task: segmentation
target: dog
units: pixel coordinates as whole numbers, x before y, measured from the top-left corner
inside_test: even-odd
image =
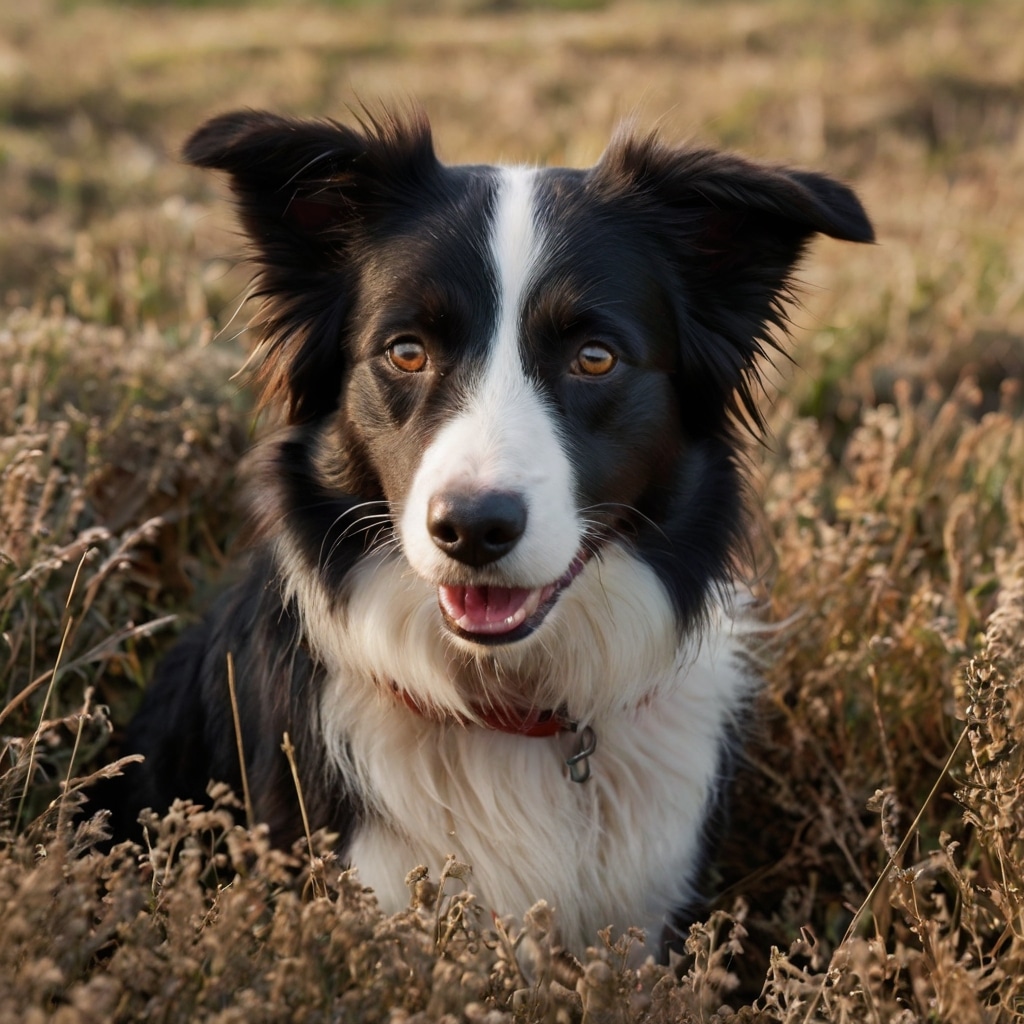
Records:
[[[747,436],[761,434],[758,365],[784,334],[793,272],[813,234],[869,243],[874,230],[853,191],[824,175],[764,165],[711,149],[672,147],[655,135],[621,130],[592,169],[444,165],[437,159],[426,117],[416,112],[364,112],[355,127],[245,110],[205,122],[183,147],[187,163],[228,173],[256,269],[257,383],[279,426],[257,447],[248,473],[257,540],[248,574],[166,656],[127,735],[126,751],[145,754],[144,766],[127,774],[118,828],[180,796],[202,801],[210,778],[243,784],[228,681],[228,656],[233,660],[241,745],[253,810],[281,846],[302,836],[300,802],[281,738],[289,733],[308,822],[339,834],[339,852],[389,912],[407,905],[406,873],[422,863],[436,876],[450,853],[467,864],[478,904],[496,914],[520,915],[543,897],[554,906],[560,943],[579,954],[604,926],[643,928],[651,951],[694,898],[707,824],[723,784],[734,736],[756,691],[741,579],[748,524],[742,457]]]

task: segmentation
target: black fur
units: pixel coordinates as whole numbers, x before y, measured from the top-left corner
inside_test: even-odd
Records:
[[[251,570],[250,583],[229,589],[200,623],[187,631],[161,664],[130,727],[125,753],[143,753],[147,758],[143,770],[131,768],[98,794],[112,812],[111,826],[115,838],[138,838],[137,817],[144,808],[166,810],[176,797],[204,803],[210,779],[227,782],[240,797],[243,790],[227,676],[228,654],[232,657],[238,692],[241,730],[256,820],[267,823],[278,842],[286,843],[304,834],[291,768],[280,744],[286,731],[293,742],[299,775],[308,783],[303,793],[310,822],[337,832],[343,845],[355,822],[355,805],[339,779],[328,770],[316,709],[321,673],[305,648],[293,611],[283,604],[278,589],[272,584],[273,570],[267,558],[257,558]]]

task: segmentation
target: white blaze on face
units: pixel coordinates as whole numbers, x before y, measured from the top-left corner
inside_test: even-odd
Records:
[[[460,411],[440,430],[421,460],[398,525],[406,557],[418,574],[433,584],[452,580],[454,563],[434,545],[427,528],[427,508],[432,495],[451,489],[516,492],[523,498],[527,509],[526,532],[509,554],[477,574],[488,581],[510,586],[540,587],[559,579],[569,569],[581,545],[581,527],[574,500],[574,477],[553,416],[524,369],[520,338],[523,310],[531,287],[542,268],[545,239],[536,222],[534,198],[535,170],[506,168],[501,172],[489,247],[498,279],[496,325],[483,371],[470,389]]]

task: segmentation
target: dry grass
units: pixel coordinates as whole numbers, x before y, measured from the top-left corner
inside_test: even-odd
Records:
[[[0,714],[0,1021],[620,1021],[878,1021],[1007,1022],[1024,1018],[1024,439],[1020,389],[1024,374],[1024,7],[1015,0],[881,0],[559,4],[450,0],[431,14],[428,4],[112,6],[27,0],[0,9],[0,625],[4,707]],[[790,366],[777,372],[772,445],[753,454],[766,510],[762,530],[776,552],[772,616],[788,624],[765,642],[766,695],[709,885],[719,898],[690,936],[690,958],[633,972],[622,965],[629,935],[600,938],[579,975],[550,954],[548,908],[498,926],[459,891],[459,864],[440,882],[410,875],[410,910],[388,919],[330,857],[327,836],[286,856],[268,849],[264,835],[227,826],[226,793],[212,812],[181,807],[153,826],[149,850],[96,851],[97,823],[75,823],[84,779],[108,758],[155,659],[173,638],[172,613],[195,614],[227,575],[237,529],[232,471],[248,439],[247,399],[229,379],[244,357],[245,338],[231,322],[246,278],[231,266],[239,246],[217,187],[175,162],[176,142],[205,115],[238,103],[337,115],[357,98],[414,96],[429,110],[447,158],[590,162],[622,115],[767,157],[816,165],[855,181],[877,222],[881,244],[868,251],[821,243],[809,265]]]

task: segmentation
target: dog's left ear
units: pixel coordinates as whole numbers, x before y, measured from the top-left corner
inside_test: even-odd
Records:
[[[777,347],[772,328],[785,331],[792,273],[813,234],[819,233],[853,242],[873,242],[875,232],[859,200],[849,188],[823,175],[754,163],[740,157],[708,149],[677,149],[662,144],[656,136],[621,136],[613,142],[592,173],[591,186],[608,201],[628,204],[662,247],[677,279],[674,295],[680,332],[679,372],[687,381],[688,417],[715,430],[728,409],[739,408],[756,427],[763,424],[750,387],[757,377],[756,358],[768,347]]]

